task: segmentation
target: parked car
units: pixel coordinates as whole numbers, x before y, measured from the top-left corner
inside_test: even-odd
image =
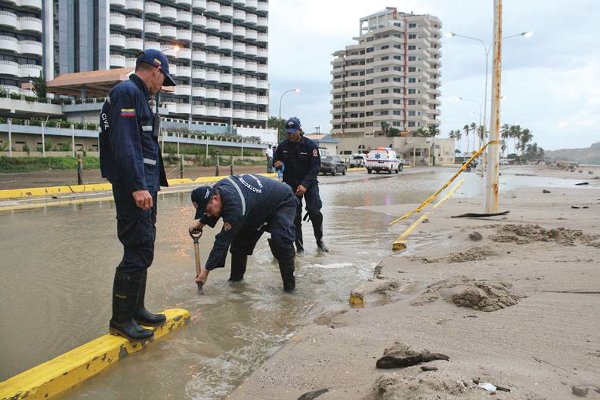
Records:
[[[353,154],[350,163],[350,167],[365,167],[366,165],[367,158],[365,154]]]
[[[324,175],[328,174],[335,175],[340,172],[342,175],[346,175],[347,169],[347,165],[342,161],[340,157],[336,156],[321,156],[321,165],[320,172]]]
[[[403,162],[397,158],[396,152],[389,148],[380,147],[375,150],[370,151],[367,156],[367,161],[366,165],[367,171],[370,175],[374,171],[378,173],[381,171],[386,171],[390,174],[393,172],[398,173],[403,170]]]

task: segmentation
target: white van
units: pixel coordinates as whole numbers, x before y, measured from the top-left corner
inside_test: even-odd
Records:
[[[366,165],[367,171],[370,175],[374,170],[378,173],[381,171],[386,171],[390,174],[393,172],[398,173],[403,170],[403,162],[397,158],[396,152],[390,148],[380,147],[369,152],[367,156],[367,161]]]

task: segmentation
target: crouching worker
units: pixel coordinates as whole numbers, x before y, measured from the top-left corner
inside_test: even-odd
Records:
[[[252,254],[256,244],[263,233],[267,231],[271,233],[269,244],[273,255],[278,261],[285,292],[292,292],[295,288],[294,265],[295,250],[293,246],[295,239],[294,221],[298,200],[288,185],[269,178],[248,174],[226,177],[216,183],[212,187],[206,186],[195,189],[192,193],[191,199],[196,210],[194,223],[189,227],[190,233],[197,233],[206,225],[214,227],[219,219],[223,217],[223,227],[220,233],[216,236],[214,244],[205,266],[196,278],[196,282],[206,283],[210,270],[225,267],[226,254],[229,247],[231,255],[231,272],[229,281],[236,282],[243,279],[246,268],[248,256]]]

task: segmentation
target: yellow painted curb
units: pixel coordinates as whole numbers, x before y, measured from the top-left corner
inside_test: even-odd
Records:
[[[87,343],[68,352],[0,383],[0,399],[5,400],[30,399],[48,399],[77,385],[92,377],[124,357],[140,350],[149,345],[150,341],[139,343],[131,342],[124,338],[107,334]],[[154,339],[159,338],[187,323],[190,319],[189,311],[182,309],[171,309],[163,311],[168,320],[164,325],[154,328]]]
[[[428,218],[428,213],[420,217],[403,232],[394,242],[392,246],[392,251],[399,251],[407,249],[406,243],[406,239],[418,225]]]

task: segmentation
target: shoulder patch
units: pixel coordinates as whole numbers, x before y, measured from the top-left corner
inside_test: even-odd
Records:
[[[225,222],[223,226],[223,230],[226,231],[227,231],[231,230],[232,226],[230,223]]]
[[[313,157],[318,157],[319,153],[318,154],[318,149],[314,148],[316,149],[313,149],[313,154],[312,152]]]

